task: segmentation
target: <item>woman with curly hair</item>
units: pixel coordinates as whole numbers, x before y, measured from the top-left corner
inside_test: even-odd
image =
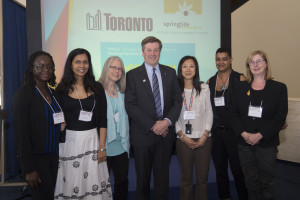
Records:
[[[66,129],[65,142],[60,144],[59,157],[59,168],[55,191],[55,199],[101,199],[111,199],[112,195],[106,161],[106,151],[105,146],[107,122],[107,104],[104,90],[101,84],[95,81],[93,73],[90,53],[84,49],[78,48],[70,52],[67,58],[62,79],[56,90],[57,96],[65,113],[66,123]]]
[[[61,130],[65,125],[61,126],[64,120],[62,109],[53,95],[53,91],[49,86],[56,86],[56,78],[54,74],[55,68],[54,62],[50,54],[42,51],[37,51],[30,56],[27,69],[25,73],[24,85],[16,92],[12,103],[14,123],[15,137],[18,155],[18,159],[22,174],[24,174],[27,182],[32,190],[34,200],[42,200],[53,199],[58,167],[58,156],[59,138],[61,134]]]

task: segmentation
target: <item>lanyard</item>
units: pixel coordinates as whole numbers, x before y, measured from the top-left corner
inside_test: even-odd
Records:
[[[215,96],[214,97],[216,98],[217,82],[218,78],[219,78],[218,74],[217,74],[215,86]],[[227,86],[229,84],[229,80],[231,75],[232,70],[231,69],[230,74],[228,77],[227,82]],[[226,86],[225,89],[223,91],[222,97],[224,97],[224,92],[225,94]]]
[[[193,98],[194,88],[193,88],[191,93],[190,102],[189,108],[187,108],[186,101],[185,92],[184,90],[182,97],[183,95],[183,101],[185,106],[185,110],[187,111],[191,111],[193,100]]]
[[[83,110],[83,109],[80,98],[76,89],[75,85],[74,84],[74,88],[77,96],[80,104],[81,110]],[[95,98],[94,100],[94,104],[92,110],[89,112],[93,112],[95,105],[96,101],[95,103]]]
[[[54,113],[56,113],[52,107],[44,96],[40,91],[37,86],[35,86],[38,91],[43,98],[47,103],[53,112]],[[50,89],[48,88],[50,87],[47,87],[51,95],[55,101],[56,103],[59,107],[61,111],[62,111],[62,110],[59,104],[56,99],[53,95]]]

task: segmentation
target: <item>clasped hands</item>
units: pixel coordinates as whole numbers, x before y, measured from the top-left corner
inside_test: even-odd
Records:
[[[203,135],[196,141],[195,141],[192,139],[188,137],[184,136],[182,140],[189,148],[194,149],[204,146],[206,142],[207,138],[207,137]]]
[[[247,132],[243,132],[241,135],[245,141],[247,143],[251,145],[255,145],[259,143],[259,141],[264,137],[259,133],[252,134]]]
[[[152,128],[152,132],[153,130],[154,134],[164,136],[162,137],[166,137],[168,133],[168,128],[170,124],[170,122],[166,119],[162,120],[160,120],[156,121],[155,125]]]

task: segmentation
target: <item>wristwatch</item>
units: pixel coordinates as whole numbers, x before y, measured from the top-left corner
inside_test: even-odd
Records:
[[[102,152],[107,150],[105,148],[102,148],[98,149]]]

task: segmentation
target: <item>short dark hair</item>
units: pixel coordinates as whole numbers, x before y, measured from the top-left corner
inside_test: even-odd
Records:
[[[72,69],[72,62],[77,55],[84,54],[88,57],[89,66],[88,71],[85,75],[85,76],[83,81],[86,92],[90,91],[98,94],[97,83],[94,76],[92,67],[91,56],[89,52],[85,49],[81,48],[78,48],[71,51],[68,56],[64,67],[64,71],[63,76],[60,83],[58,85],[57,90],[60,92],[68,94],[71,91],[73,91],[73,84],[75,84],[76,80],[74,73]]]
[[[55,73],[55,66],[54,61],[51,55],[48,53],[44,51],[37,51],[33,53],[29,56],[28,65],[24,75],[24,84],[29,84],[33,86],[36,84],[36,83],[33,76],[34,61],[35,61],[37,57],[41,56],[45,56],[49,57],[54,68],[53,67],[53,72],[51,77],[48,82],[49,85],[53,87],[56,85],[56,77],[54,71]]]
[[[144,38],[142,42],[141,41],[142,51],[144,51],[145,47],[146,44],[148,43],[152,43],[156,42],[159,43],[159,48],[161,52],[162,46],[162,42],[157,38],[153,36],[149,36],[145,38]]]
[[[194,56],[184,56],[179,62],[177,71],[177,75],[181,92],[182,94],[184,90],[184,79],[182,75],[182,66],[185,61],[189,59],[192,59],[194,61],[196,70],[195,75],[193,78],[193,85],[196,90],[198,96],[200,94],[201,90],[201,83],[199,73],[199,66],[197,60]]]
[[[232,58],[231,49],[230,49],[226,47],[221,47],[223,48],[218,48],[216,52],[216,56],[218,52],[219,53],[227,53],[227,55],[231,58]]]

